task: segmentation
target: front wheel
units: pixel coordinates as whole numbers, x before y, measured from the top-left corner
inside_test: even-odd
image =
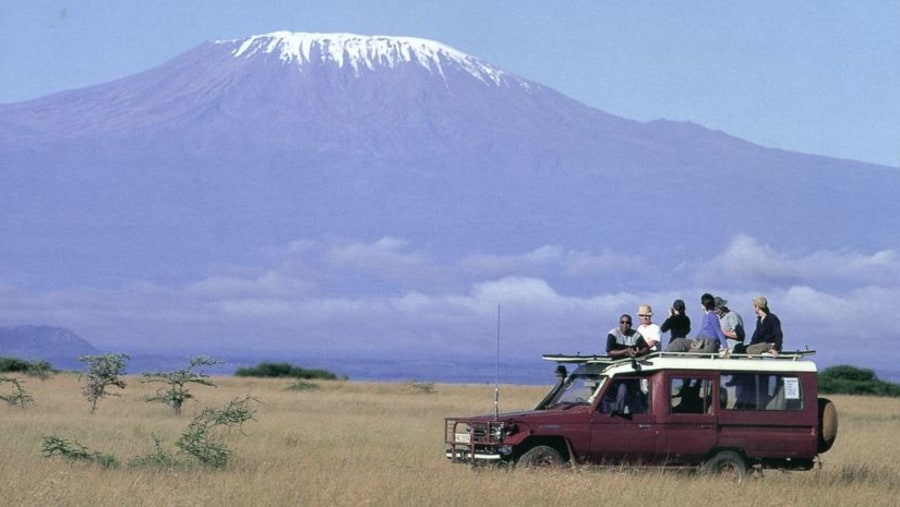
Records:
[[[732,478],[735,482],[740,483],[748,477],[748,468],[746,460],[739,453],[732,451],[721,451],[705,462],[702,467],[703,472],[722,477]]]
[[[562,466],[564,463],[563,455],[556,449],[552,447],[544,445],[540,445],[532,448],[521,455],[516,462],[518,467],[527,468],[553,468]]]

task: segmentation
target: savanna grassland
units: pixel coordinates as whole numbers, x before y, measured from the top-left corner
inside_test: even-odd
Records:
[[[318,389],[292,390],[290,380],[214,377],[217,387],[192,386],[197,399],[188,401],[179,417],[163,404],[144,401],[160,386],[140,383],[140,377],[126,377],[128,385],[119,397],[102,398],[93,415],[80,391],[84,380],[69,372],[42,380],[26,377],[24,387],[35,399],[26,409],[0,404],[0,504],[14,506],[83,505],[109,506],[224,505],[250,506],[471,505],[629,505],[864,506],[900,504],[900,399],[833,396],[840,415],[840,431],[834,448],[824,456],[822,469],[806,472],[770,472],[739,485],[704,476],[673,472],[580,467],[551,471],[476,470],[447,462],[443,455],[443,417],[493,411],[493,385],[426,385],[329,381],[317,383]],[[249,396],[256,399],[254,420],[223,435],[232,456],[224,470],[204,467],[179,454],[174,443],[203,407],[222,407],[232,400]],[[71,462],[42,455],[42,441],[51,434],[79,443],[93,451],[115,455],[122,464],[117,468],[104,468],[92,462]],[[531,408],[545,392],[543,387],[501,386],[500,410]],[[154,453],[154,438],[181,463],[174,466],[128,466],[129,459]]]

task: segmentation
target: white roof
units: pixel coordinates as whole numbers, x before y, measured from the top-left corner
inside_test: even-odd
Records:
[[[818,369],[813,361],[807,359],[771,358],[728,358],[688,357],[681,356],[671,357],[662,356],[658,357],[640,358],[636,361],[616,361],[605,368],[603,373],[609,375],[617,375],[639,371],[644,372],[664,370],[682,370],[728,372],[780,372],[793,373],[808,372],[815,373]]]

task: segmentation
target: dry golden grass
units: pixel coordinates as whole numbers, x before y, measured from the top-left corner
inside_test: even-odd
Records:
[[[0,405],[0,504],[14,506],[77,505],[165,506],[170,505],[307,506],[412,505],[459,506],[497,504],[525,506],[546,505],[636,505],[847,506],[898,505],[900,474],[895,458],[900,454],[900,400],[834,396],[841,418],[838,440],[819,471],[767,474],[738,486],[702,476],[674,472],[587,468],[534,472],[473,469],[448,463],[443,456],[443,417],[493,411],[493,386],[436,385],[433,393],[422,392],[409,385],[347,382],[319,382],[320,389],[308,391],[287,390],[292,381],[231,378],[215,378],[218,388],[195,386],[192,390],[199,400],[188,403],[182,416],[174,416],[164,405],[143,401],[159,385],[143,385],[133,377],[120,397],[103,399],[92,416],[82,395],[77,374],[61,374],[44,381],[28,378],[25,386],[36,402],[26,410]],[[249,396],[260,399],[255,420],[245,426],[245,435],[233,431],[226,439],[233,456],[226,469],[184,468],[166,470],[127,467],[128,459],[151,453],[155,434],[172,453],[176,439],[202,407],[222,408],[229,400]],[[116,455],[123,465],[117,470],[42,456],[42,437],[51,434],[79,442],[92,450]],[[546,390],[542,387],[502,386],[501,410],[531,408]]]

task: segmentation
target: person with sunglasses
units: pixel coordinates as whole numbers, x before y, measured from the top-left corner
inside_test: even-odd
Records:
[[[611,357],[616,358],[635,357],[647,354],[650,350],[648,344],[639,332],[632,328],[632,320],[630,314],[622,314],[619,319],[619,325],[609,331],[607,337],[606,350],[606,354]]]

